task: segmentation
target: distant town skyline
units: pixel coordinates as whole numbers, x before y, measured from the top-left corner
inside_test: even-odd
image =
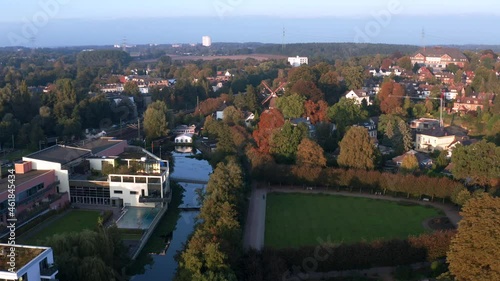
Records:
[[[317,0],[303,1],[294,0],[273,2],[261,0],[221,0],[153,1],[124,3],[115,0],[105,1],[88,0],[84,2],[71,0],[53,0],[27,1],[21,5],[15,0],[6,0],[0,3],[0,11],[7,11],[0,18],[0,46],[20,46],[43,47],[86,45],[111,45],[121,43],[124,37],[130,44],[201,43],[202,35],[210,35],[214,42],[249,42],[282,43],[284,27],[286,43],[319,42],[346,42],[426,45],[453,44],[500,44],[500,31],[494,28],[500,17],[500,10],[491,8],[497,3],[490,0],[479,0],[472,3],[463,1],[397,0],[375,1],[357,0],[346,3],[326,2]]]

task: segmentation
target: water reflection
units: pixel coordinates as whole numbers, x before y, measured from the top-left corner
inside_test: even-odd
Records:
[[[133,281],[168,280],[173,280],[177,267],[175,256],[183,249],[183,245],[194,230],[199,211],[180,211],[176,209],[176,213],[178,213],[176,225],[173,231],[166,233],[158,233],[162,231],[154,231],[153,236],[162,238],[163,243],[150,252],[148,265],[141,271],[142,275],[137,275],[132,278]],[[175,169],[171,176],[188,180],[199,181],[208,181],[209,175],[213,170],[207,161],[199,160],[188,156],[193,156],[193,154],[183,154],[173,152],[173,156],[175,163]],[[199,199],[199,195],[203,192],[207,184],[179,182],[179,184],[184,190],[182,202],[178,207],[186,207],[190,208],[200,206]],[[162,229],[160,226],[156,230]]]

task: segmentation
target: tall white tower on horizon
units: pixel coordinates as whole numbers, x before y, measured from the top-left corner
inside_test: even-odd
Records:
[[[210,47],[212,44],[212,40],[210,36],[203,36],[202,39],[202,45],[206,47]]]

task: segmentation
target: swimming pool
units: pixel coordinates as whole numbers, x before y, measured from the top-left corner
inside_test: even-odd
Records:
[[[156,216],[159,212],[160,208],[131,207],[130,207],[124,207],[124,214],[120,217],[116,223],[118,228],[133,229],[148,229]]]

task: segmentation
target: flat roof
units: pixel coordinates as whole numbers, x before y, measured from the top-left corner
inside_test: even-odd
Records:
[[[25,157],[28,158],[62,164],[65,164],[80,158],[90,155],[91,151],[88,149],[78,148],[66,146],[59,145],[55,145],[46,149],[36,152]]]
[[[99,139],[88,141],[84,141],[84,142],[80,147],[85,149],[89,149],[94,154],[96,154],[112,147],[122,142],[122,140],[118,140],[110,138],[99,138]]]
[[[11,266],[7,263],[10,261],[10,257],[7,256],[10,252],[10,248],[13,247],[15,248],[16,259],[15,262],[16,266],[15,268],[17,272],[34,259],[50,248],[44,247],[39,247],[20,245],[16,245],[0,244],[0,271],[5,271],[6,273]]]
[[[51,172],[51,170],[31,170],[30,172],[23,174],[15,174],[15,185],[18,186],[26,182],[45,174]],[[8,189],[9,181],[8,177],[7,177],[0,179],[0,193],[4,192]]]

